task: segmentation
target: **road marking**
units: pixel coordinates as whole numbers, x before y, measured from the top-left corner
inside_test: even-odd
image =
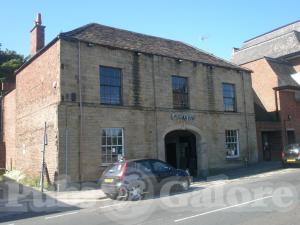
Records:
[[[66,213],[52,216],[45,217],[46,220],[56,218],[65,216],[80,213],[78,212],[68,212],[70,213]]]
[[[82,203],[87,202],[99,202],[110,201],[110,199],[87,199],[83,200],[79,198],[77,199],[60,199],[60,201],[71,202],[77,202],[75,201],[80,202],[84,202]]]
[[[117,206],[126,205],[126,203],[117,203],[119,204],[114,204],[103,206],[98,207],[96,208],[90,209],[86,209],[85,213],[86,212],[90,212],[88,213],[93,212],[94,212],[100,209],[111,208],[109,207]]]
[[[120,204],[115,204],[104,206],[98,207],[98,209],[102,209],[107,208],[114,206],[124,205],[127,203],[118,203]]]
[[[175,223],[190,219],[201,216],[217,212],[232,208],[241,206],[249,204],[254,202],[259,201],[270,198],[272,198],[272,196],[267,196],[262,198],[261,198],[246,202],[235,205],[230,206],[210,211],[199,214],[198,214],[191,216],[175,220],[174,221]]]

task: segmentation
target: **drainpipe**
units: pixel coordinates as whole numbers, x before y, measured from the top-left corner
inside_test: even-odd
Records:
[[[159,151],[158,136],[157,126],[158,122],[157,115],[157,107],[156,96],[157,98],[156,93],[156,89],[155,72],[155,65],[154,67],[155,61],[155,57],[153,54],[152,63],[152,82],[154,94],[153,95],[154,110],[155,120],[155,135],[156,143],[157,153],[157,157],[158,159],[160,155]],[[159,61],[158,62],[159,64]]]
[[[279,95],[278,97],[279,91],[275,88],[273,88],[275,94],[275,98],[276,114],[277,120],[280,121],[281,125],[281,148],[282,150],[285,144],[287,139],[286,136],[287,135],[286,132],[286,128],[285,119],[282,119],[280,114],[279,111],[279,101],[278,99]]]
[[[249,143],[249,139],[248,137],[249,133],[248,129],[249,129],[248,123],[247,112],[246,102],[245,85],[244,76],[244,72],[240,72],[240,73],[242,80],[243,97],[244,111],[245,124],[246,132],[246,138],[247,154],[247,158],[245,160],[246,167],[247,165],[249,160],[250,160]],[[247,163],[246,161],[247,159]]]
[[[276,90],[274,90],[275,98],[276,113],[276,119],[279,120],[279,112],[278,97],[278,91]]]
[[[68,106],[66,106],[65,111],[65,175],[67,178],[68,174],[68,117],[67,119],[68,113]]]
[[[79,104],[80,111],[79,114],[79,128],[80,126],[79,133],[79,139],[78,158],[78,173],[79,187],[81,191],[81,188],[82,176],[81,171],[81,156],[82,142],[83,126],[82,113],[83,115],[82,100],[82,96],[81,77],[81,62],[80,57],[81,51],[80,53],[81,47],[81,43],[82,42],[78,41],[78,78]]]

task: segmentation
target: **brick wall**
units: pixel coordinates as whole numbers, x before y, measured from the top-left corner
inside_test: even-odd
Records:
[[[60,45],[58,41],[39,56],[20,72],[16,75],[16,160],[15,158],[16,169],[24,171],[30,176],[38,176],[41,168],[41,154],[43,139],[44,122],[47,122],[48,144],[46,148],[46,161],[50,174],[52,180],[54,172],[57,171],[57,154],[58,150],[57,143],[58,130],[57,121],[57,104],[60,99],[59,85],[60,85],[59,77],[60,63]]]
[[[6,151],[6,168],[7,170],[11,170],[15,168],[16,153],[15,142],[16,112],[16,90],[14,90],[4,96],[3,103],[3,144]]]
[[[276,131],[281,133],[282,127],[282,125],[280,121],[256,121],[256,128],[257,140],[258,154],[258,158],[260,161],[263,160],[263,151],[262,136],[262,132],[267,131],[275,132]],[[279,140],[280,142],[283,140]],[[279,138],[282,139],[282,137]]]
[[[276,111],[276,107],[275,98],[273,87],[277,87],[278,85],[278,79],[276,75],[272,70],[272,69],[268,63],[265,58],[242,65],[243,66],[252,70],[253,70],[253,72],[251,76],[252,78],[252,86],[254,91],[265,108],[268,112],[272,112]]]
[[[5,147],[3,142],[0,142],[0,169],[4,169],[5,168],[6,160],[6,154]]]
[[[295,93],[294,91],[282,90],[284,91],[279,91],[279,99],[281,103],[282,106],[280,111],[280,115],[282,119],[282,126],[284,129],[284,120],[288,120],[288,115],[290,115],[292,120],[286,121],[286,130],[290,129],[295,131],[296,141],[296,142],[300,143],[300,102],[295,101]],[[286,138],[284,138],[284,144],[287,144]]]

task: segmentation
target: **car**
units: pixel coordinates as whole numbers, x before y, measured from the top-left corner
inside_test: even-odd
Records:
[[[163,193],[168,193],[176,191],[187,191],[189,188],[192,180],[188,170],[175,169],[175,168],[163,161],[155,159],[139,159],[135,160],[121,160],[111,165],[103,172],[101,180],[101,188],[106,195],[111,199],[124,200],[139,200],[145,197],[147,194],[152,195]]]
[[[284,167],[285,167],[290,164],[300,164],[300,144],[298,143],[294,144],[291,144],[286,146],[282,152],[282,163]]]

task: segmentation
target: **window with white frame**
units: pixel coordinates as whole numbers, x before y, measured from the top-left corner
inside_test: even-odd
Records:
[[[238,130],[226,130],[225,133],[225,143],[226,153],[226,157],[229,158],[239,157],[239,137]]]
[[[102,131],[102,143],[101,147],[102,159],[102,164],[108,164],[113,163],[117,161],[119,156],[123,156],[124,154],[124,146],[123,129],[121,128],[104,128]]]

